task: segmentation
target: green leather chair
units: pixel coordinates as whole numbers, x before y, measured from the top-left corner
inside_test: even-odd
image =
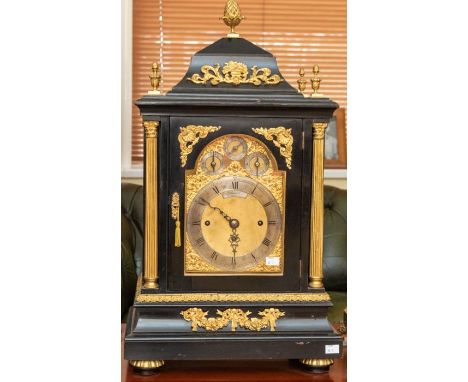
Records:
[[[347,304],[347,191],[331,186],[325,186],[324,199],[324,248],[323,261],[324,285],[331,298],[334,305],[329,311],[328,317],[331,323],[336,327],[343,328],[343,314]]]
[[[329,319],[335,326],[339,326],[343,321],[343,312],[346,307],[347,277],[346,259],[347,255],[347,191],[325,185],[324,202],[324,257],[323,264],[325,288],[330,295],[334,306],[329,312]],[[122,279],[121,286],[121,320],[125,321],[128,310],[133,302],[135,291],[137,276],[142,270],[143,248],[143,225],[144,221],[143,200],[143,186],[122,182],[121,191],[121,275]]]

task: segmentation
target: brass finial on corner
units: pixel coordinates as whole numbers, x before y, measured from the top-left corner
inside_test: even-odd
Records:
[[[306,98],[306,96],[304,93],[305,90],[307,85],[307,81],[304,77],[305,75],[305,71],[303,67],[302,66],[299,70],[299,73],[300,77],[297,81],[298,85],[298,89],[300,93],[302,93]]]
[[[313,77],[311,80],[311,84],[313,91],[311,95],[313,97],[323,97],[323,95],[318,93],[319,87],[320,89],[321,80],[318,76],[320,70],[318,65],[314,65],[313,68]]]
[[[148,94],[155,95],[159,95],[162,93],[158,90],[159,84],[160,86],[161,74],[160,69],[158,63],[154,62],[152,65],[152,72],[149,76],[151,83],[152,90],[148,91]]]
[[[245,18],[241,14],[240,8],[236,0],[228,0],[225,6],[224,11],[224,16],[221,18],[227,26],[231,28],[230,33],[227,34],[227,37],[232,38],[238,38],[239,34],[235,32],[235,27],[240,24],[240,22]]]

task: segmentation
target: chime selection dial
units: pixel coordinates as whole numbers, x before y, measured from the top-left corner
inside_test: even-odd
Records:
[[[203,171],[208,175],[216,175],[220,173],[223,169],[224,168],[223,157],[221,154],[215,151],[211,151],[206,154],[205,155],[202,159],[201,163]]]
[[[246,156],[248,148],[247,144],[245,140],[239,137],[235,136],[230,136],[232,137],[227,138],[224,145],[224,150],[227,156],[232,160],[240,160]]]
[[[254,152],[246,157],[245,162],[245,167],[247,171],[250,174],[254,176],[260,176],[264,174],[268,170],[269,166],[269,160],[267,156],[259,152]]]

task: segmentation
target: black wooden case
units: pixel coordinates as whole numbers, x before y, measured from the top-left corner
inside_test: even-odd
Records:
[[[309,281],[311,216],[313,146],[312,124],[316,122],[328,122],[338,105],[327,98],[306,98],[287,83],[281,75],[274,56],[242,38],[223,38],[196,54],[193,58],[187,73],[178,85],[165,96],[145,96],[137,102],[144,121],[158,121],[158,198],[156,202],[158,211],[158,288],[145,288],[140,281],[134,305],[129,313],[125,343],[125,358],[131,360],[290,358],[332,359],[341,356],[342,339],[332,328],[327,319],[327,309],[332,305],[323,288],[310,288]],[[285,267],[283,276],[184,276],[184,248],[173,246],[174,221],[171,217],[170,197],[172,193],[179,192],[181,217],[185,208],[183,194],[186,169],[194,168],[194,162],[201,151],[210,141],[227,134],[246,134],[262,140],[251,131],[253,127],[285,126],[292,129],[293,145],[291,170],[287,168],[284,159],[271,141],[261,140],[275,156],[280,170],[286,171],[285,247]],[[276,308],[285,313],[277,320],[275,329],[254,331],[239,327],[234,332],[229,325],[218,330],[193,329],[190,323],[182,317],[181,312],[197,307],[208,313],[208,317],[215,317],[218,310],[240,309],[254,317],[263,309]],[[268,68],[283,79],[278,85],[265,85],[195,84],[187,79],[199,72],[204,65],[222,64],[230,61],[243,62],[250,68],[254,66]],[[181,127],[189,124],[222,126],[221,130],[211,133],[194,147],[185,167],[181,167],[178,137]]]

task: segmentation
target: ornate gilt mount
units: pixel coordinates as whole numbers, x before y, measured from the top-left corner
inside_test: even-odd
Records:
[[[199,326],[209,331],[216,331],[225,327],[230,324],[231,326],[231,331],[236,331],[238,327],[254,331],[259,331],[269,327],[271,332],[276,330],[276,320],[286,314],[275,308],[267,308],[257,314],[261,317],[248,318],[251,313],[249,310],[245,312],[240,309],[228,309],[223,311],[217,310],[217,315],[220,317],[211,317],[207,318],[208,311],[204,312],[201,308],[190,308],[179,313],[184,317],[184,319],[191,322],[192,326],[192,331],[197,331]]]
[[[159,121],[144,121],[143,123],[145,132],[145,136],[148,138],[156,138],[157,136],[157,129],[159,126]]]
[[[172,194],[171,205],[171,214],[176,226],[175,229],[175,233],[174,246],[176,247],[180,247],[181,245],[181,240],[180,219],[179,213],[180,207],[180,200],[179,193],[175,192]]]
[[[280,148],[280,153],[285,159],[288,170],[292,168],[292,157],[293,137],[291,133],[291,128],[286,128],[281,126],[274,128],[251,128],[254,132],[263,136],[269,141],[272,141],[276,147]]]
[[[214,66],[204,65],[201,68],[202,77],[200,74],[194,74],[186,79],[196,84],[201,84],[206,85],[209,81],[214,87],[221,83],[231,84],[237,86],[243,84],[252,84],[256,86],[260,86],[263,83],[267,85],[275,85],[284,80],[277,74],[271,75],[271,70],[268,68],[259,68],[255,65],[251,68],[251,72],[249,76],[249,70],[246,64],[233,61],[225,63],[220,73],[221,64],[215,64]]]
[[[214,302],[218,303],[229,302],[269,302],[273,303],[290,302],[326,302],[330,301],[330,297],[327,292],[313,293],[191,293],[177,294],[171,293],[167,294],[163,293],[142,293],[142,278],[140,274],[137,283],[135,298],[136,303],[175,303],[173,304],[184,303]]]
[[[325,131],[328,125],[328,123],[324,122],[314,122],[313,125],[313,136],[314,140],[323,140],[325,136]]]
[[[180,146],[180,151],[181,167],[185,167],[188,155],[193,151],[194,145],[198,143],[200,139],[207,137],[210,132],[214,132],[219,130],[222,126],[214,126],[192,125],[188,125],[184,127],[180,127],[180,131],[178,139]]]

